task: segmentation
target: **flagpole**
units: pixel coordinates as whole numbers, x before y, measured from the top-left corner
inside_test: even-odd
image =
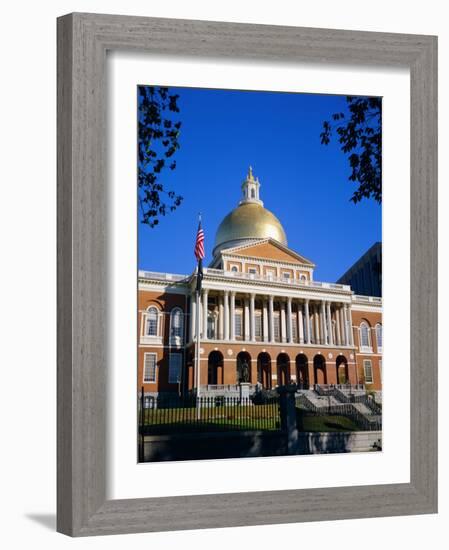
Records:
[[[200,356],[200,293],[197,287],[196,294],[197,311],[196,316],[196,362],[196,381],[197,391],[196,396],[197,414],[197,418],[200,418]]]
[[[201,227],[201,213],[199,213],[199,221],[197,237],[195,247],[195,254],[197,258],[197,267],[196,290],[195,297],[196,295],[196,339],[195,362],[195,370],[196,396],[197,418],[198,420],[201,414],[200,407],[201,385],[200,347],[201,343],[200,338],[200,313],[202,308],[200,306],[200,300],[202,281],[203,276],[202,261],[204,257],[204,234]]]

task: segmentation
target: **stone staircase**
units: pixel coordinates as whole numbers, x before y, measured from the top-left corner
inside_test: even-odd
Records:
[[[323,388],[316,385],[314,390],[299,390],[297,393],[297,403],[305,409],[320,414],[339,414],[352,417],[366,429],[381,429],[382,417],[382,411],[381,404],[368,397],[363,390],[343,390],[339,388]]]

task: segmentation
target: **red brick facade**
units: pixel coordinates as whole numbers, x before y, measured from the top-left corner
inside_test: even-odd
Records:
[[[249,367],[251,383],[261,382],[264,387],[272,388],[288,381],[307,385],[347,383],[365,385],[366,389],[381,390],[382,379],[381,370],[382,353],[378,341],[381,332],[375,328],[382,323],[381,311],[372,311],[368,306],[365,312],[357,305],[352,307],[353,345],[346,346],[285,342],[246,341],[244,336],[229,342],[218,338],[202,340],[200,345],[201,385],[212,384],[232,385],[238,383],[238,357],[242,352]],[[138,388],[144,387],[145,393],[185,392],[195,387],[194,361],[195,353],[195,343],[191,341],[190,312],[190,285],[181,283],[174,294],[168,286],[159,291],[145,288],[149,283],[141,281],[139,287],[138,338]],[[174,343],[170,332],[170,315],[174,308],[180,308],[182,315],[182,338]],[[145,335],[145,325],[148,308],[157,307],[157,336],[151,339]],[[169,378],[170,356],[179,353],[180,371],[177,382]],[[370,348],[361,348],[360,326],[363,322],[368,327]],[[155,361],[154,376],[152,376],[152,366],[147,367],[146,380],[144,376],[146,354],[153,354],[151,360],[147,359],[147,364]],[[262,312],[256,309],[256,315]]]

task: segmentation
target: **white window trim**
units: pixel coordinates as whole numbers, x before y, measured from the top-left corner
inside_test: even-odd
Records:
[[[152,384],[157,383],[157,379],[158,373],[157,374],[158,369],[157,360],[157,353],[153,352],[146,352],[144,353],[143,364],[143,373],[142,377],[144,385],[145,384]],[[146,381],[145,378],[146,356],[154,356],[155,358],[154,373],[154,381]]]
[[[140,344],[162,344],[161,324],[162,322],[161,320],[163,317],[162,313],[158,307],[154,305],[150,305],[142,314],[141,332],[140,339]],[[149,312],[152,308],[156,309],[157,313],[156,335],[150,335],[146,334],[147,323],[148,323]]]
[[[365,322],[363,320],[362,322],[358,328],[359,328],[359,348],[361,352],[368,353],[372,353],[373,351],[372,346],[372,342],[370,326]],[[362,325],[363,325],[367,328],[368,342],[368,346],[364,346],[362,342]]]
[[[181,347],[184,342],[184,313],[181,307],[175,306],[170,312],[170,331],[169,344],[174,347]],[[174,317],[174,313],[178,311],[180,312],[180,328],[181,336],[172,336],[172,325]]]
[[[378,335],[378,327],[380,327],[382,334],[382,338],[381,336],[382,341],[382,345],[383,344],[383,326],[381,323],[377,323],[375,327],[376,341],[377,349],[378,353],[382,353],[383,349],[383,345],[379,346]]]
[[[235,311],[234,314],[234,332],[235,338],[243,338],[244,336],[243,316],[243,312],[241,311]],[[240,319],[240,334],[238,333],[237,328],[237,320],[238,316]]]
[[[275,342],[281,342],[282,337],[281,332],[281,317],[279,313],[274,313],[273,318],[273,338]],[[276,325],[278,328],[278,337],[276,337]]]
[[[367,359],[363,360],[363,366],[365,383],[368,384],[373,384],[374,382],[374,376],[373,367],[371,359]],[[369,380],[367,380],[366,371],[366,366],[368,363],[371,371],[371,379]]]

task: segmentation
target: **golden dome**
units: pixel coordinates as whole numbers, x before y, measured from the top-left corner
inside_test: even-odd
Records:
[[[259,202],[243,202],[226,216],[221,223],[216,234],[214,249],[214,255],[221,249],[244,244],[240,241],[259,239],[272,238],[287,246],[286,235],[280,221],[268,210],[263,207]]]

